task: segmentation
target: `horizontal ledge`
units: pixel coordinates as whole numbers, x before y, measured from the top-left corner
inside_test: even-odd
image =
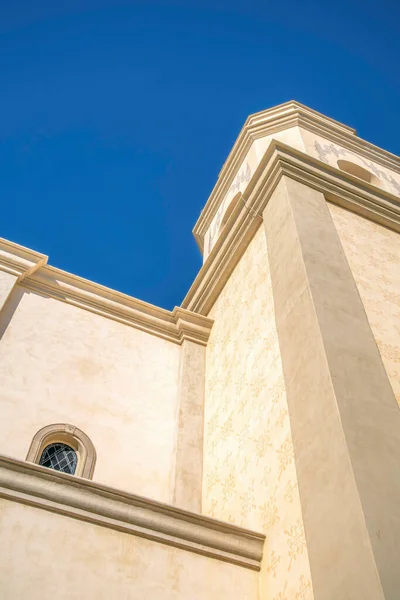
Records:
[[[315,189],[325,195],[326,199],[340,205],[362,216],[400,233],[400,203],[398,197],[318,160],[305,153],[273,139],[242,195],[242,200],[233,211],[182,303],[182,307],[200,314],[207,315],[209,311],[262,221],[262,214],[275,188],[282,176],[287,176]]]
[[[254,570],[260,569],[265,536],[254,532],[152,500],[108,487],[98,483],[51,470],[41,466],[0,455],[0,497],[105,527],[141,537]]]
[[[237,139],[222,168],[217,181],[193,229],[194,236],[201,250],[203,249],[204,237],[209,226],[240,167],[245,156],[254,140],[293,127],[301,127],[318,134],[330,141],[340,144],[385,167],[400,173],[400,158],[385,150],[376,146],[357,136],[355,130],[308,107],[296,101],[290,101],[280,105],[249,116],[241,130]]]
[[[24,289],[67,303],[82,309],[140,330],[177,344],[182,344],[185,339],[201,345],[207,344],[213,321],[206,317],[199,315],[180,307],[176,307],[170,311],[135,298],[43,263],[39,263],[35,269],[31,269],[21,276],[19,280]],[[16,254],[19,247],[7,241],[9,255],[12,256],[13,247]],[[3,264],[0,257],[0,269],[6,270]]]
[[[21,280],[47,263],[48,257],[35,251],[24,247],[3,238],[0,238],[0,269],[19,278]]]

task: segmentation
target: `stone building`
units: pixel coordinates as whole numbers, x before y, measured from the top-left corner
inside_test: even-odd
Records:
[[[248,117],[193,230],[205,261],[181,306],[170,312],[49,266],[45,256],[3,239],[0,243],[0,596],[2,600],[94,600],[400,600],[400,159],[358,137],[354,130],[293,101]]]

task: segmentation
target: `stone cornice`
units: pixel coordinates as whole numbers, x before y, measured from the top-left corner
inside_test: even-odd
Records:
[[[105,527],[113,529],[238,565],[255,570],[260,570],[265,535],[260,534],[145,498],[114,489],[95,482],[54,471],[38,465],[21,461],[0,455],[0,497]]]
[[[31,274],[32,274],[39,268],[43,266],[47,263],[48,257],[44,255],[14,243],[4,239],[0,238],[0,269],[17,277],[20,281]]]
[[[328,200],[400,233],[400,205],[399,198],[359,179],[280,142],[273,140],[245,190],[218,238],[210,254],[198,274],[182,304],[186,308],[206,316],[260,224],[262,219],[261,215],[271,195],[282,176],[288,176],[323,193]]]
[[[355,130],[295,101],[291,101],[286,103],[249,116],[244,125],[225,163],[222,168],[217,182],[193,229],[193,233],[201,250],[203,250],[204,236],[213,219],[235,176],[254,140],[264,137],[289,128],[297,126],[309,130],[322,137],[396,172],[400,173],[400,158],[356,136]]]
[[[171,311],[166,310],[113,290],[48,265],[46,256],[0,238],[0,269],[17,276],[20,283],[27,289],[70,304],[133,327],[175,343],[180,344],[185,340],[189,340],[199,344],[206,345],[212,325],[212,320],[177,306]]]
[[[185,339],[205,345],[208,339],[212,324],[211,320],[179,307],[169,311],[68,273],[47,265],[37,271],[31,276],[24,279],[23,286],[31,290],[65,302],[105,317],[176,343],[181,344]]]

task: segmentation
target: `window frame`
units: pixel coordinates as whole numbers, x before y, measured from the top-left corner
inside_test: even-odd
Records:
[[[96,461],[96,453],[95,448],[89,437],[83,431],[71,424],[52,424],[44,427],[36,433],[31,443],[26,460],[39,465],[42,454],[46,447],[54,443],[62,443],[71,447],[77,453],[77,463],[74,475],[70,476],[76,476],[88,479],[92,478]],[[63,471],[55,471],[60,473]],[[47,469],[48,467],[42,467]]]

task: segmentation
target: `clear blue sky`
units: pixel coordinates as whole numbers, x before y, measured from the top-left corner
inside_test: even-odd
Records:
[[[0,76],[1,80],[0,155],[1,236],[49,255],[52,265],[167,308],[179,305],[202,263],[191,230],[215,182],[220,169],[247,115],[293,98],[356,128],[361,137],[400,155],[399,119],[400,97],[400,3],[396,0],[277,1],[227,0],[172,1],[64,0],[0,0]]]

